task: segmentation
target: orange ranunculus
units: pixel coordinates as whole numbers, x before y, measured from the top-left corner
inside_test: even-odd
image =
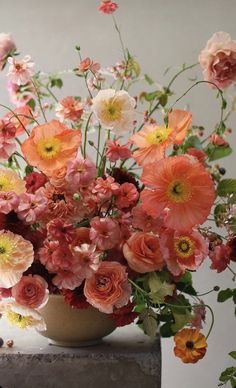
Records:
[[[29,164],[36,167],[45,173],[50,174],[64,166],[68,161],[74,158],[81,143],[81,130],[73,130],[68,128],[57,120],[52,120],[54,121],[33,128],[29,138],[24,141],[21,147],[24,156]]]
[[[145,166],[141,177],[141,181],[152,190],[146,188],[141,193],[142,207],[148,214],[155,218],[159,217],[163,210],[167,208],[168,211],[164,221],[165,226],[180,231],[189,231],[193,227],[206,221],[209,214],[215,198],[215,191],[213,182],[210,174],[198,160],[190,156],[185,155],[165,158],[159,161],[158,165],[155,163]]]
[[[199,360],[203,358],[206,352],[207,345],[205,336],[196,329],[191,329],[187,328],[183,329],[176,334],[174,338],[175,344],[174,351],[175,355],[181,359],[185,363],[195,363]]]
[[[143,166],[147,164],[156,162],[163,158],[165,154],[165,150],[172,144],[180,144],[184,139],[191,123],[192,119],[192,113],[181,110],[174,110],[168,114],[168,127],[163,126],[159,126],[155,124],[149,124],[145,125],[143,129],[135,134],[130,138],[130,142],[136,145],[139,149],[134,152],[133,155],[134,158],[138,164]]]
[[[24,105],[26,106],[20,107],[14,110],[14,114],[11,112],[7,113],[3,118],[8,120],[15,126],[16,130],[16,136],[18,136],[23,133],[25,132],[25,128],[31,121],[30,117],[34,118],[32,115],[30,107],[28,105]]]
[[[93,276],[85,280],[84,293],[86,297],[88,302],[93,306],[98,309],[102,312],[110,314],[114,311],[114,307],[119,308],[125,306],[129,302],[131,293],[131,287],[128,281],[126,267],[122,265],[117,262],[108,262],[102,261],[98,269]]]
[[[136,232],[127,240],[123,247],[123,253],[125,257],[128,262],[130,268],[137,272],[142,273],[149,272],[162,269],[165,264],[160,248],[159,239],[158,237],[150,233]]]

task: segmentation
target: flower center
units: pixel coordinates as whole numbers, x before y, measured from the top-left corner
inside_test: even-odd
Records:
[[[179,256],[183,258],[187,258],[193,254],[194,248],[194,242],[187,236],[182,236],[179,238],[174,240],[174,247],[177,254]]]
[[[186,344],[186,348],[190,350],[194,349],[194,345],[193,341],[187,341]]]
[[[37,147],[38,152],[40,156],[44,159],[51,159],[56,157],[60,151],[61,147],[59,139],[55,138],[56,137],[52,137],[50,138],[42,139],[39,143]]]
[[[146,140],[152,145],[159,145],[164,143],[168,138],[172,130],[170,129],[172,128],[161,127],[157,127],[155,130],[147,135]]]
[[[12,240],[7,236],[2,235],[1,237],[0,235],[0,264],[9,262],[14,249],[14,244]]]
[[[167,190],[167,195],[169,198],[171,202],[178,203],[182,203],[186,202],[190,200],[192,195],[192,191],[190,185],[186,182],[184,182],[180,180],[177,180],[170,183]]]
[[[108,121],[115,121],[120,119],[121,117],[121,104],[116,101],[112,99],[111,99],[107,102],[105,102],[104,107],[102,114],[102,116],[103,120]]]
[[[103,289],[107,287],[109,285],[110,281],[110,279],[108,277],[104,276],[99,276],[96,280],[96,284],[99,289]]]
[[[18,326],[18,327],[23,329],[28,327],[32,325],[33,321],[33,318],[30,316],[23,316],[20,314],[9,310],[6,314],[6,317],[10,323],[10,324]]]
[[[0,191],[7,192],[8,192],[14,189],[14,185],[12,183],[11,179],[6,176],[3,174],[1,174],[0,179]]]

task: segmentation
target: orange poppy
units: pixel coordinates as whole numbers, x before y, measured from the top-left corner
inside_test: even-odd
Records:
[[[178,332],[174,337],[175,344],[174,351],[175,355],[181,359],[185,363],[195,363],[199,360],[203,358],[206,352],[207,345],[205,336],[196,329],[185,328]]]

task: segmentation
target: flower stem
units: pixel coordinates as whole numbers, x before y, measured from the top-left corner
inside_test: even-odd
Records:
[[[47,119],[42,105],[41,100],[40,93],[39,95],[38,89],[33,79],[31,77],[31,81],[33,85],[37,95],[37,99],[40,107],[40,109],[44,118],[45,122],[47,122]]]
[[[86,152],[87,138],[87,134],[90,120],[93,113],[94,112],[91,112],[88,118],[85,129],[84,139],[84,143],[83,154],[85,160],[86,157]]]

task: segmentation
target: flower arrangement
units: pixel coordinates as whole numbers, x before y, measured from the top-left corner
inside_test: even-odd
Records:
[[[225,169],[214,162],[232,153],[227,137],[231,131],[227,126],[227,119],[234,110],[235,100],[229,109],[224,90],[236,82],[236,44],[226,32],[215,33],[200,54],[198,63],[188,66],[184,65],[165,87],[158,85],[147,75],[142,76],[137,60],[124,45],[118,25],[112,15],[123,51],[123,61],[104,70],[98,62],[82,57],[82,50],[77,45],[78,63],[71,73],[85,83],[88,93],[86,97],[66,96],[59,101],[54,90],[63,86],[62,74],[47,74],[34,70],[35,66],[29,55],[19,60],[15,43],[9,34],[0,34],[0,69],[7,67],[8,89],[13,108],[0,104],[5,111],[0,123],[0,313],[11,323],[23,328],[33,327],[42,330],[46,327],[39,310],[47,303],[50,294],[62,295],[66,303],[74,308],[85,309],[92,306],[104,313],[120,327],[135,321],[149,336],[155,336],[159,329],[162,337],[174,336],[174,353],[185,363],[195,363],[205,355],[214,317],[211,307],[205,304],[193,285],[191,273],[198,269],[204,260],[208,260],[212,269],[221,272],[228,269],[236,276],[233,267],[236,257],[236,179],[224,179]],[[181,109],[177,104],[192,88],[202,83],[216,91],[220,106],[220,119],[211,133],[207,134],[202,126],[193,125],[192,112]],[[204,80],[193,82],[187,91],[173,103],[169,102],[174,93],[172,87],[176,78],[200,63],[203,70]],[[215,286],[219,302],[232,298],[236,304],[236,289],[220,290]],[[113,14],[118,8],[117,4],[109,0],[103,0],[98,10],[105,14]],[[131,96],[132,84],[145,81],[151,91],[143,91],[136,97]],[[202,333],[207,309],[212,315],[212,323],[207,334]],[[214,220],[214,227],[204,222]]]

